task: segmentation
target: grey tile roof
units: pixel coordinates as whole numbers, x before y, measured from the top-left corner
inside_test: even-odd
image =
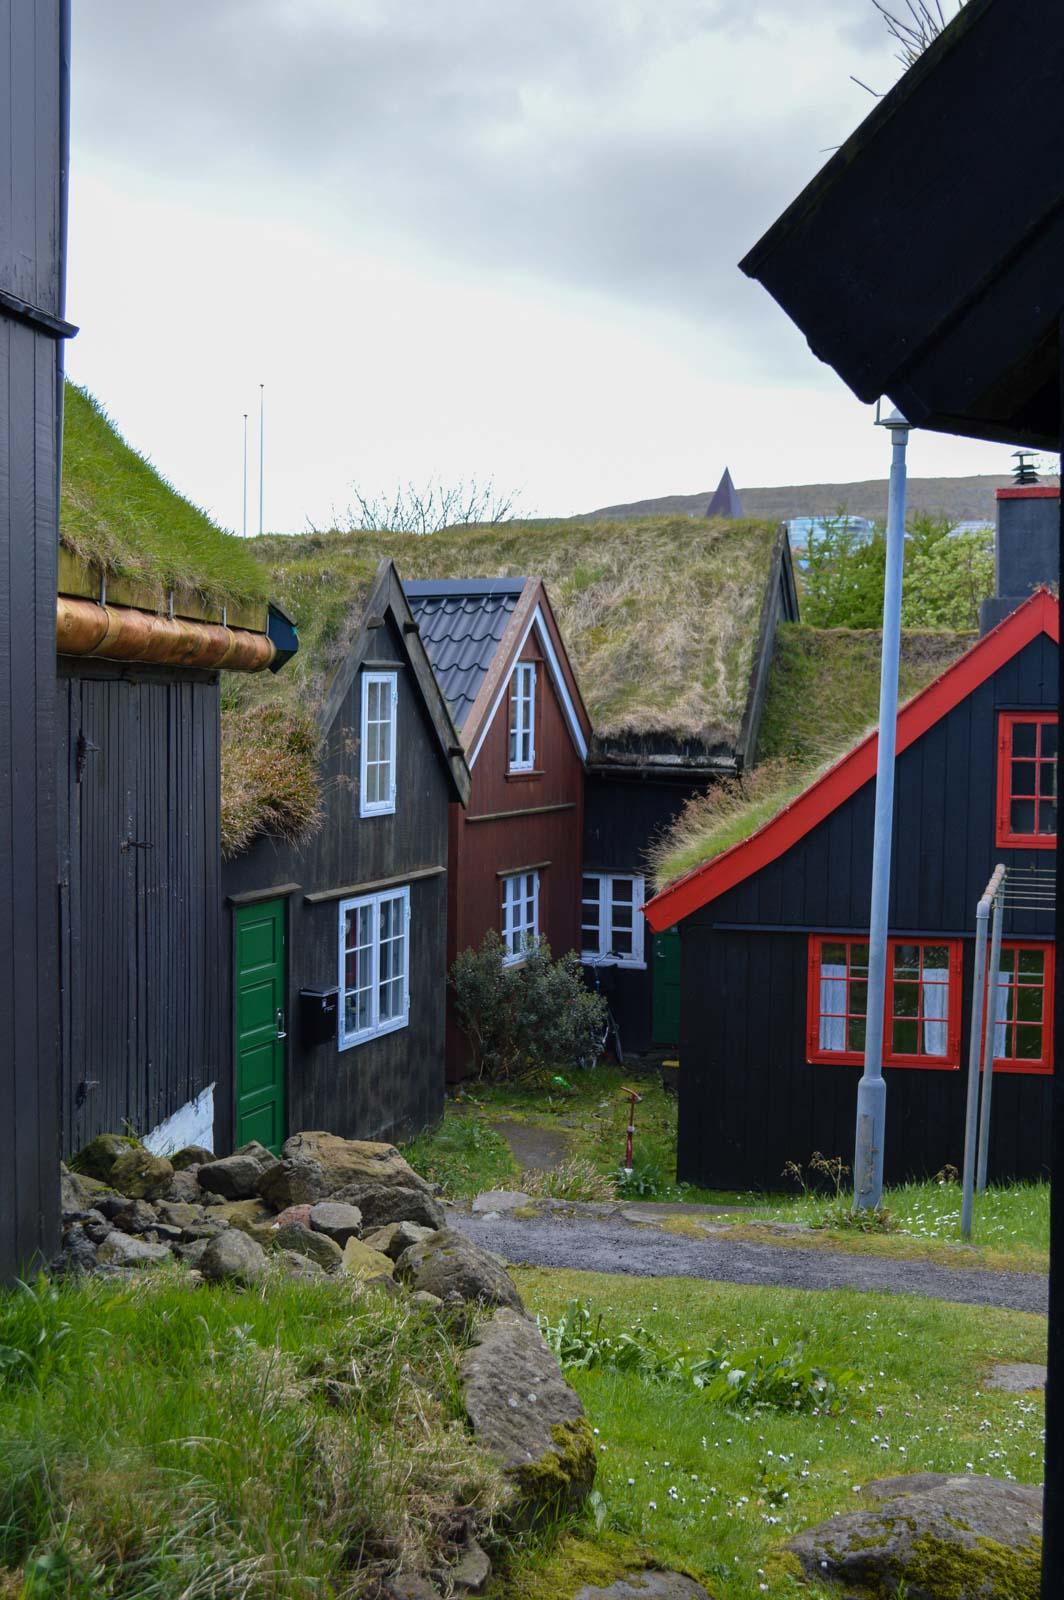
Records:
[[[432,667],[448,701],[457,727],[462,729],[524,587],[524,578],[405,582],[404,589]]]

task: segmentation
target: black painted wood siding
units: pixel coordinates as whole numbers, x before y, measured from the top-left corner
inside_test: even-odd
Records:
[[[361,818],[358,811],[361,674],[357,672],[324,749],[321,768],[326,817],[320,830],[301,847],[265,836],[223,867],[223,891],[228,898],[295,883],[299,888],[288,895],[288,1007],[287,1132],[320,1127],[347,1137],[392,1139],[410,1135],[441,1116],[444,1096],[444,1042],[447,970],[447,871],[410,881],[410,1007],[407,1027],[340,1051],[335,1040],[313,1047],[304,1046],[299,1031],[298,993],[301,988],[334,986],[338,979],[339,898],[308,904],[304,896],[396,878],[433,867],[446,869],[450,791],[444,765],[420,696],[403,656],[390,616],[386,626],[371,633],[370,670],[395,665],[398,678],[397,790],[395,815]],[[230,907],[226,975],[232,976],[232,911]]]
[[[99,1131],[121,1131],[127,1120],[141,1134],[149,1132],[214,1082],[216,1098],[229,1099],[229,1049],[224,1010],[219,828],[219,693],[216,676],[118,668],[64,659],[60,661],[58,738],[61,959],[62,1146],[70,1154]]]
[[[779,1188],[785,1160],[806,1160],[814,1149],[851,1158],[859,1068],[806,1063],[807,932],[868,928],[874,787],[870,782],[785,855],[684,921],[682,931],[682,1071],[678,1168],[682,1177],[714,1186]],[[888,1067],[886,1169],[889,1182],[959,1164],[963,1129],[975,904],[999,858],[1014,868],[1053,866],[1052,852],[1001,850],[994,844],[997,712],[1004,710],[1055,707],[1057,647],[1043,636],[1031,644],[898,758],[890,932],[966,936],[961,1071]],[[996,1072],[989,1171],[995,1178],[1043,1176],[1049,1167],[1051,1079]],[[1054,935],[1053,913],[1008,912],[1005,937],[1051,940]]]
[[[0,1281],[54,1250],[58,1235],[56,999],[54,712],[59,347],[54,339],[0,310],[0,869]],[[60,65],[65,13],[60,0],[0,0],[0,288],[54,317],[63,312],[61,152],[63,89]]]
[[[646,852],[654,839],[668,830],[688,798],[707,789],[706,781],[677,780],[670,781],[635,773],[627,775],[592,772],[585,781],[583,869],[590,873],[629,873],[645,875],[647,899],[652,892]],[[602,968],[600,980],[618,1022],[625,1052],[642,1053],[653,1048],[653,998],[652,933],[644,928],[646,970]]]

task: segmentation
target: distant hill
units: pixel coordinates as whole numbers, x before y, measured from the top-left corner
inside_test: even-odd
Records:
[[[833,515],[840,510],[875,520],[885,520],[887,507],[887,479],[847,483],[739,488],[745,517],[781,522],[796,517]],[[947,515],[956,521],[974,520],[995,521],[995,489],[1011,485],[1010,476],[981,475],[951,478],[909,478],[908,483],[908,505],[911,512]],[[584,514],[586,518],[623,518],[665,514],[703,517],[714,490],[707,489],[697,494],[663,496],[626,504],[612,505]]]

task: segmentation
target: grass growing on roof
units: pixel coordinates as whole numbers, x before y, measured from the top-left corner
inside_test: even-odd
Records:
[[[474,1448],[463,1424],[454,1347],[436,1320],[408,1304],[337,1282],[273,1282],[255,1292],[196,1288],[178,1269],[126,1283],[97,1280],[0,1292],[0,1594],[91,1600],[231,1600],[251,1596],[282,1600],[371,1595],[386,1572],[430,1568],[468,1517],[487,1527],[500,1492],[496,1468]]]
[[[875,726],[878,717],[880,633],[872,630],[816,629],[800,624],[780,624],[763,713],[756,766],[738,779],[717,784],[689,802],[671,829],[653,844],[648,857],[658,889],[751,836]],[[941,632],[903,633],[898,696],[903,703],[941,674],[972,642],[970,635]]]
[[[1041,1397],[985,1392],[981,1380],[994,1362],[1045,1361],[1046,1320],[1037,1316],[907,1297],[846,1291],[822,1293],[706,1283],[682,1279],[645,1279],[541,1269],[516,1269],[515,1275],[528,1308],[555,1322],[575,1296],[603,1316],[604,1331],[619,1336],[640,1322],[667,1347],[689,1345],[693,1356],[709,1345],[761,1346],[775,1336],[785,1350],[803,1342],[808,1360],[854,1371],[845,1409],[828,1417],[769,1409],[732,1413],[686,1386],[650,1381],[640,1374],[603,1366],[568,1371],[598,1432],[597,1516],[607,1541],[625,1537],[653,1554],[655,1562],[696,1572],[718,1600],[794,1600],[818,1592],[789,1578],[776,1555],[788,1534],[860,1503],[854,1490],[876,1478],[923,1470],[984,1473],[1035,1483],[1042,1478],[1043,1412]],[[547,1595],[531,1574],[517,1593],[535,1600]]]
[[[428,536],[367,532],[269,536],[249,546],[267,569],[270,593],[295,616],[312,657],[341,631],[350,589],[366,566],[386,557],[394,559],[403,579],[535,576],[544,579],[598,737],[609,738],[652,733],[680,740],[699,739],[710,745],[735,743],[743,717],[765,591],[778,534],[774,526],[750,521],[708,521],[683,518],[645,518],[622,522],[510,523],[451,529]]]
[[[62,491],[60,525],[62,543],[73,553],[108,572],[144,584],[162,606],[171,587],[220,604],[263,601],[267,596],[263,571],[250,554],[246,542],[223,532],[207,515],[174,489],[146,459],[128,446],[99,403],[85,390],[68,383],[65,392]]]

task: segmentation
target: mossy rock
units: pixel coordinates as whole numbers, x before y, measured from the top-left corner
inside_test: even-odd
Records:
[[[71,1171],[103,1183],[110,1183],[113,1169],[118,1159],[132,1149],[139,1148],[139,1141],[132,1137],[110,1133],[103,1133],[96,1136],[72,1158],[69,1164]]]
[[[988,1477],[922,1473],[868,1484],[864,1495],[877,1503],[839,1516],[790,1540],[787,1547],[808,1578],[841,1586],[846,1595],[865,1600],[890,1600],[903,1593],[907,1600],[1039,1600],[1042,1489]]]

